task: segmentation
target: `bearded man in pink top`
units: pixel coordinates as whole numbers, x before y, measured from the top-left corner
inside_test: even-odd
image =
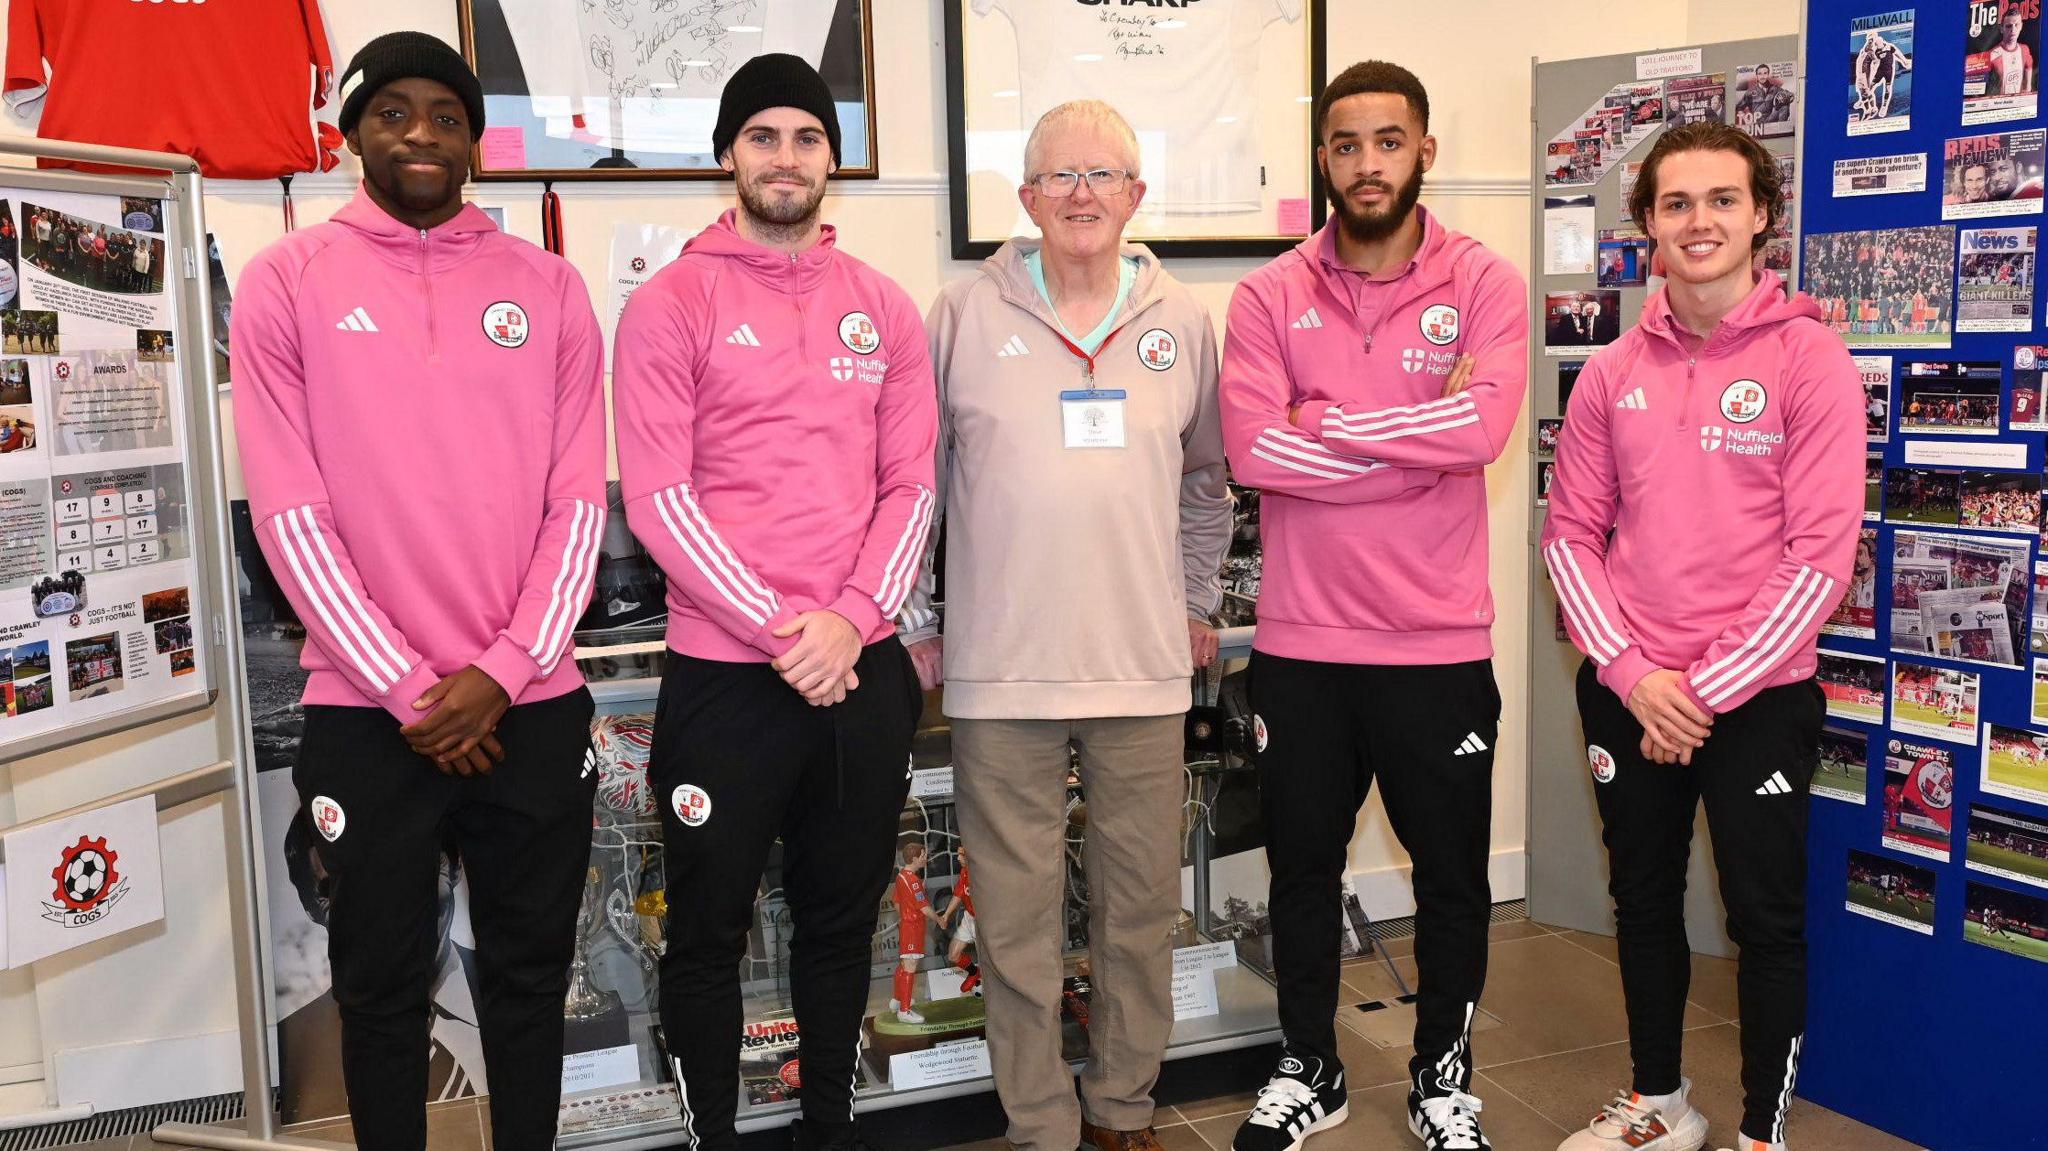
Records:
[[[1410,1129],[1430,1151],[1487,1148],[1471,1088],[1471,1028],[1485,973],[1490,892],[1487,874],[1492,777],[1500,704],[1491,664],[1485,467],[1499,456],[1515,425],[1527,382],[1528,292],[1512,265],[1416,205],[1437,151],[1425,88],[1408,70],[1373,60],[1342,72],[1317,100],[1318,158],[1335,216],[1320,232],[1242,281],[1230,306],[1220,385],[1226,447],[1236,480],[1262,488],[1263,579],[1250,676],[1267,851],[1284,1057],[1235,1140],[1236,1151],[1287,1151],[1348,1114],[1333,1024],[1339,980],[1340,887],[1358,810],[1377,781],[1393,828],[1413,860],[1420,987],[1408,1103]]]
[[[618,324],[614,381],[620,478],[630,526],[668,576],[668,650],[650,762],[651,783],[662,801],[669,914],[660,1006],[691,1148],[709,1151],[733,1148],[742,1012],[739,970],[769,850],[781,840],[781,881],[793,916],[790,980],[804,1077],[798,1151],[854,1147],[852,1095],[878,904],[890,880],[922,691],[893,621],[917,579],[935,501],[936,394],[920,313],[897,284],[843,251],[818,213],[841,143],[833,96],[815,70],[796,56],[768,53],[740,67],[724,90],[712,141],[740,201],[633,295]]]

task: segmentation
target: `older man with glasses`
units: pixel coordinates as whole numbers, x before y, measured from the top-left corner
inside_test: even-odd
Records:
[[[1107,1151],[1156,1150],[1151,1093],[1172,1023],[1170,937],[1178,903],[1184,719],[1193,669],[1213,661],[1218,645],[1207,619],[1221,602],[1217,573],[1232,527],[1217,395],[1218,353],[1210,316],[1143,246],[1123,243],[1123,229],[1144,197],[1134,133],[1116,110],[1099,101],[1076,101],[1048,111],[1028,138],[1020,199],[1043,239],[1012,239],[972,275],[946,288],[927,319],[941,406],[937,488],[947,524],[944,645],[930,609],[930,576],[910,599],[902,625],[925,687],[946,684],[963,839],[973,849],[976,928],[996,1086],[1010,1119],[1009,1142],[1027,1151],[1070,1151],[1080,1140]],[[1077,1096],[1060,1050],[1067,771],[1076,752],[1090,811],[1086,839],[1093,994],[1088,1065]]]

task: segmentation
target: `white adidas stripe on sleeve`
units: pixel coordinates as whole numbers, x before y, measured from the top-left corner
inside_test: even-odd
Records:
[[[655,493],[654,500],[656,508],[675,541],[714,589],[744,616],[759,626],[764,626],[773,613],[767,602],[754,599],[750,593],[738,587],[737,581],[710,548],[697,538],[697,526],[689,518],[673,488]]]
[[[771,615],[780,607],[779,597],[739,560],[713,526],[699,505],[693,492],[687,484],[678,484],[671,490],[678,495],[682,508],[739,579],[766,605]]]
[[[361,676],[380,694],[387,692],[401,677],[370,649],[367,639],[341,609],[322,573],[314,565],[300,528],[293,518],[299,508],[272,518],[272,532],[297,584],[316,614]]]
[[[544,675],[559,661],[562,646],[572,628],[594,578],[595,563],[606,513],[603,508],[585,501],[576,501],[575,513],[551,591],[549,607],[543,618],[528,654],[541,664]]]
[[[875,598],[878,607],[885,618],[893,617],[910,592],[916,567],[922,556],[924,540],[932,518],[935,495],[931,489],[918,485],[919,494],[901,535],[887,562]]]
[[[1604,667],[1630,645],[1608,623],[1565,540],[1559,539],[1545,550],[1545,560],[1559,593],[1561,605],[1588,645],[1588,654]]]
[[[1384,465],[1362,461],[1336,454],[1305,437],[1290,435],[1273,428],[1267,428],[1261,432],[1252,449],[1254,455],[1285,467],[1325,478],[1340,479],[1355,475],[1365,475],[1380,469]]]
[[[314,549],[308,556],[323,561],[328,575],[339,590],[342,602],[362,623],[376,649],[382,652],[398,670],[394,679],[403,679],[413,668],[392,643],[356,594],[354,587],[344,578],[310,505],[304,505],[297,511],[306,530],[310,535]]]
[[[1820,609],[1831,606],[1837,582],[1808,567],[1803,567],[1764,623],[1737,650],[1693,678],[1692,687],[1706,703],[1717,707],[1776,665],[1801,638]]]

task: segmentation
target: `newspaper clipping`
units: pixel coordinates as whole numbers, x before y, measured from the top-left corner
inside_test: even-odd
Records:
[[[1848,135],[1855,136],[1909,131],[1911,126],[1914,54],[1914,9],[1907,8],[1851,19],[1849,43],[1850,77]]]
[[[1956,250],[1955,228],[1937,225],[1924,227],[1857,231],[1811,235],[1805,237],[1804,288],[1822,308],[1823,318],[1853,348],[1917,347],[1944,348],[1950,346]]]

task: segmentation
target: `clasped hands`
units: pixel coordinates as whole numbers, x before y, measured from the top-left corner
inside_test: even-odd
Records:
[[[1626,702],[1627,708],[1644,728],[1640,749],[1645,758],[1660,764],[1690,764],[1693,753],[1702,746],[1711,732],[1714,716],[1702,709],[1683,688],[1681,672],[1659,668],[1645,675],[1632,690]]]

